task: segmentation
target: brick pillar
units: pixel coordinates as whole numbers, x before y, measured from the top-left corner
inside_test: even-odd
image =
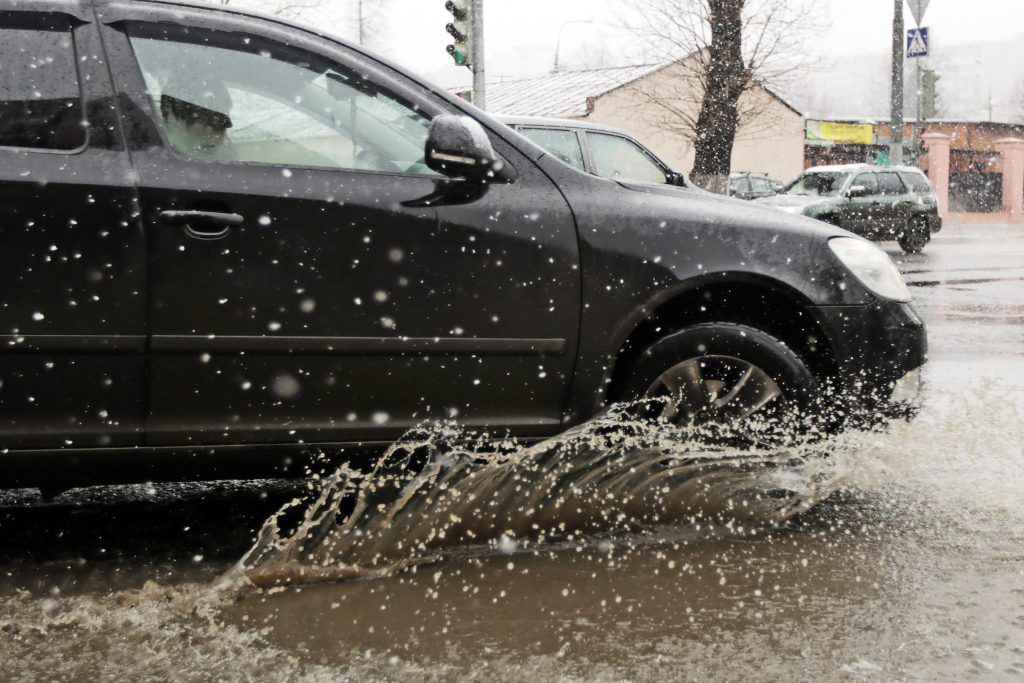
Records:
[[[940,215],[945,217],[949,212],[950,151],[951,147],[951,137],[938,133],[926,133],[922,137],[927,156],[927,173],[934,187],[938,200]]]
[[[1024,222],[1024,140],[1013,138],[1005,138],[994,141],[996,150],[1002,154],[1003,192],[1003,207],[1010,222]]]

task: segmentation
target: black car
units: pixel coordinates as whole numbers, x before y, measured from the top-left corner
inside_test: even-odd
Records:
[[[178,478],[302,474],[299,456],[315,450],[377,448],[425,420],[440,418],[526,439],[546,438],[591,418],[611,402],[643,396],[666,397],[662,418],[688,422],[741,420],[767,406],[804,402],[826,383],[855,398],[904,390],[925,360],[925,330],[889,257],[865,240],[816,221],[681,188],[600,178],[573,168],[461,100],[354,46],[307,29],[234,9],[158,1],[4,2],[0,16],[0,273],[0,321],[6,337],[0,356],[0,485],[45,486]]]

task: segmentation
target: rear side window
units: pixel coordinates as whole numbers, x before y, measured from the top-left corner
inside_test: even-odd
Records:
[[[927,194],[933,191],[926,177],[920,174],[911,172],[901,172],[900,175],[904,182],[913,192],[921,194]]]
[[[75,150],[85,143],[85,128],[70,24],[64,17],[57,15],[8,12],[0,12],[0,146],[60,150]]]
[[[881,195],[899,195],[907,192],[899,178],[895,173],[888,172],[878,174],[879,190]]]
[[[582,171],[585,170],[582,151],[575,131],[543,128],[521,127],[519,132],[557,158],[566,163]]]
[[[868,188],[868,195],[875,195],[879,193],[879,189],[875,174],[871,173],[865,173],[857,176],[854,180],[852,186],[862,186]]]

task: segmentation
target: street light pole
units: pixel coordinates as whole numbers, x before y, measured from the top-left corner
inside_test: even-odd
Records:
[[[891,128],[890,165],[901,165],[903,161],[903,141],[904,69],[904,41],[903,0],[894,0],[894,9],[892,43],[891,96]]]

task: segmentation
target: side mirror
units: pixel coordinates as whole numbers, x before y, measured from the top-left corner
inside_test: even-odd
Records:
[[[870,196],[871,192],[867,186],[859,185],[853,185],[849,190],[847,195],[851,198],[859,198],[863,197]]]
[[[482,126],[475,120],[467,116],[439,115],[432,120],[429,129],[425,152],[426,165],[433,170],[451,178],[464,178],[481,182],[494,182],[509,183],[516,179],[515,171],[498,156]]]
[[[687,187],[687,183],[683,174],[675,172],[668,172],[666,180],[666,184],[672,185],[680,187]]]

